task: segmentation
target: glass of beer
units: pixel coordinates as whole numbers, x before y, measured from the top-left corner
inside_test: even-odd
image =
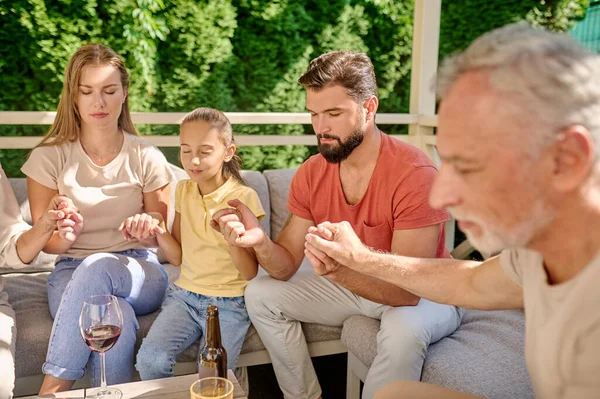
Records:
[[[232,382],[224,378],[216,377],[207,377],[209,378],[204,378],[197,381],[190,387],[190,391],[191,399],[233,399],[234,386]]]

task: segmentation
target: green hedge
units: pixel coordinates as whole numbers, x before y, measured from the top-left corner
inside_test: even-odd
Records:
[[[76,1],[2,0],[0,8],[0,110],[55,110],[59,96],[64,68],[69,57],[79,45],[92,41],[105,43],[124,56],[132,75],[131,101],[133,110],[185,112],[199,106],[212,106],[225,111],[252,112],[300,112],[304,110],[304,90],[295,82],[312,58],[324,52],[337,49],[352,49],[367,52],[374,62],[380,90],[380,112],[408,112],[413,3],[393,0],[272,0],[178,0],[163,2],[159,0],[82,0]],[[567,29],[570,20],[582,16],[588,1],[511,1],[497,2],[465,0],[443,2],[440,50],[442,55],[464,47],[480,33],[514,20],[525,19],[560,30]],[[298,166],[315,148],[301,146],[245,147],[240,150],[246,168],[258,170]],[[247,126],[235,126],[235,134],[303,134],[311,131],[309,126]],[[0,160],[10,176],[18,176],[25,151],[0,151]],[[0,135],[41,135],[48,128],[44,126],[0,126]],[[177,134],[176,126],[140,126],[142,133]],[[384,126],[387,132],[404,132],[404,126]]]

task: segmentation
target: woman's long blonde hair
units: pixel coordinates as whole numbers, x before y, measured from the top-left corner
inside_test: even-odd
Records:
[[[122,60],[117,53],[105,45],[94,43],[90,43],[79,48],[70,59],[66,67],[64,81],[56,116],[51,128],[36,147],[59,145],[77,140],[81,130],[81,118],[76,102],[82,71],[85,66],[92,65],[109,65],[119,69],[123,90],[128,94],[129,84],[129,75]],[[130,114],[127,95],[122,105],[122,109],[118,121],[118,127],[125,132],[135,135],[139,135],[134,125]]]

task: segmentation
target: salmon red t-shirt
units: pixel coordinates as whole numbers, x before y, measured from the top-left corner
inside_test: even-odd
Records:
[[[442,223],[450,219],[448,213],[444,210],[433,209],[428,202],[429,193],[437,172],[430,159],[418,148],[382,133],[379,155],[367,189],[362,199],[355,205],[348,204],[344,195],[339,175],[339,164],[328,163],[320,154],[311,157],[298,169],[292,181],[288,199],[288,210],[294,215],[318,224],[325,221],[335,222],[348,221],[363,243],[377,250],[390,251],[394,231],[419,228]],[[445,236],[443,225],[438,238],[436,257],[450,257],[445,245]]]

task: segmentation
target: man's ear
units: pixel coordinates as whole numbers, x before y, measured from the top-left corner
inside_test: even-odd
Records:
[[[556,188],[561,191],[572,191],[581,185],[589,175],[592,170],[595,158],[595,143],[588,129],[580,125],[573,125],[562,130],[558,135],[552,147],[553,166],[552,179]]]
[[[366,121],[373,120],[374,120],[378,107],[378,98],[375,96],[371,96],[365,101],[364,106],[366,110]]]
[[[228,162],[232,159],[236,152],[236,146],[235,144],[231,144],[226,148],[225,153],[224,161],[226,162]]]

